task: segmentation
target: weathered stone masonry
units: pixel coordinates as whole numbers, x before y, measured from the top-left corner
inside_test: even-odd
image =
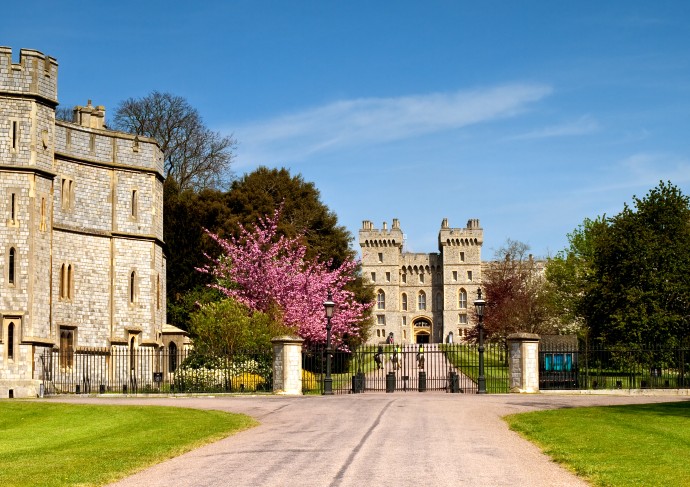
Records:
[[[105,109],[100,106],[75,107],[73,123],[56,121],[58,63],[54,59],[34,50],[21,49],[18,65],[13,63],[11,48],[0,48],[0,397],[7,397],[10,389],[15,397],[36,395],[41,378],[40,357],[44,350],[77,351],[84,348],[161,347],[165,314],[166,265],[163,250],[163,156],[155,140],[109,130],[104,127]]]

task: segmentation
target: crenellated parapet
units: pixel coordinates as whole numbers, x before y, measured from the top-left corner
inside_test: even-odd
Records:
[[[402,248],[403,244],[403,233],[400,227],[398,219],[393,219],[391,229],[388,229],[387,223],[383,221],[383,225],[381,229],[375,228],[372,222],[368,220],[364,220],[361,228],[359,232],[359,242],[361,247],[385,247]]]
[[[30,49],[20,49],[19,63],[12,63],[12,49],[8,47],[0,47],[0,95],[19,95],[33,97],[44,103],[53,107],[57,105],[57,86],[58,64],[55,59],[38,51]]]
[[[481,247],[483,244],[483,229],[481,228],[479,219],[469,219],[466,228],[450,228],[447,219],[443,219],[439,235],[439,251],[444,247],[463,246],[477,246]]]

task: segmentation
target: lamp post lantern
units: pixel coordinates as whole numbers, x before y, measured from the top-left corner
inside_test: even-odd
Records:
[[[484,310],[486,302],[482,298],[481,288],[477,290],[478,299],[474,301],[475,308],[478,319],[479,339],[479,345],[478,349],[479,359],[478,394],[486,394],[486,381],[484,373],[484,339],[483,320]]]
[[[324,303],[324,307],[327,320],[326,328],[327,332],[326,355],[326,376],[324,380],[324,384],[323,395],[333,395],[332,387],[331,366],[331,319],[333,315],[335,304],[332,299],[332,294],[329,289],[327,299]]]

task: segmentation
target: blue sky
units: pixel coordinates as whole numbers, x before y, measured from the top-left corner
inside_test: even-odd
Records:
[[[159,90],[186,97],[212,129],[234,135],[239,141],[234,172],[240,175],[261,165],[287,168],[317,185],[324,201],[356,238],[362,220],[372,220],[376,226],[399,217],[409,251],[435,252],[441,219],[447,217],[451,226],[464,227],[469,218],[479,218],[485,233],[484,258],[488,258],[509,238],[528,243],[536,256],[550,255],[567,246],[567,234],[587,217],[618,213],[633,195],[642,196],[662,179],[671,181],[690,195],[690,1],[471,2],[467,1],[342,1],[56,2],[24,0],[7,7],[14,18],[0,27],[0,44],[12,47],[17,60],[19,48],[34,48],[59,59],[59,100],[64,105],[84,104],[88,98],[112,112],[121,100]]]

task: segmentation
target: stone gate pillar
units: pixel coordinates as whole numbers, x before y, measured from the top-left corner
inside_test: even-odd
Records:
[[[304,340],[298,337],[286,336],[282,336],[272,339],[274,356],[273,363],[273,391],[275,394],[288,395],[302,395],[302,345]]]
[[[539,355],[538,351],[539,339],[539,335],[528,333],[516,333],[508,336],[509,363],[510,381],[510,392],[519,393],[534,393],[539,392]]]

